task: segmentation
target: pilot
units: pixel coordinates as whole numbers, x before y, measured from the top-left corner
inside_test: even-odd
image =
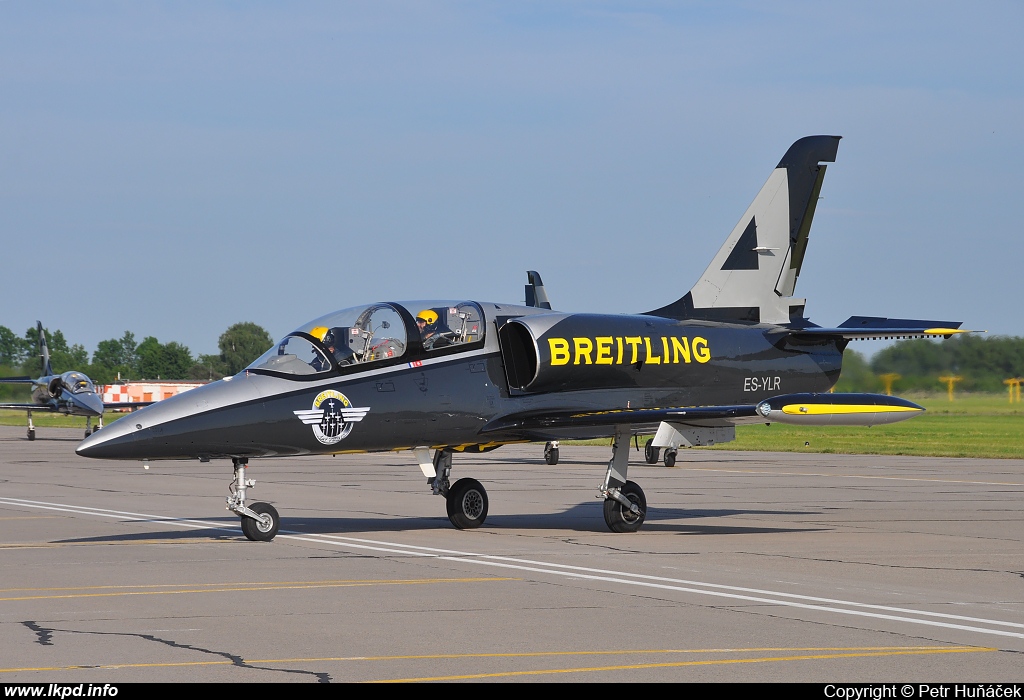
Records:
[[[319,353],[314,353],[314,357],[310,364],[316,371],[325,371],[331,368],[328,360]],[[327,345],[328,327],[319,326],[313,328],[310,332],[311,335],[326,345]],[[328,347],[329,351],[333,353],[334,347]],[[333,341],[333,337],[330,339]]]
[[[354,354],[345,344],[347,339],[344,333],[344,329],[336,327],[328,329],[319,325],[309,333],[320,340],[339,365],[351,364],[354,360]],[[318,354],[310,364],[318,371],[324,371],[330,368],[330,363]]]
[[[443,325],[439,323],[439,317],[436,311],[432,309],[423,309],[417,316],[416,321],[421,334],[423,345],[425,349],[432,349],[446,346],[451,344],[451,340],[444,334],[446,329]]]

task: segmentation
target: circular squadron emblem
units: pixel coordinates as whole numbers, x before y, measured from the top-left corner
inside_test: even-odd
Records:
[[[343,394],[334,390],[325,390],[317,395],[310,410],[293,411],[295,415],[305,424],[310,425],[317,440],[326,445],[332,445],[339,442],[351,433],[354,423],[361,421],[369,411],[369,407],[361,408],[353,408],[348,398]]]

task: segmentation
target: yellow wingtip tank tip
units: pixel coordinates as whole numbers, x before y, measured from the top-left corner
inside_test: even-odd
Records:
[[[985,331],[974,331],[963,329],[939,328],[930,328],[923,331],[924,334],[929,335],[939,335],[947,337],[957,334],[976,332],[987,332]]]
[[[782,407],[782,413],[788,415],[834,415],[868,413],[893,413],[920,412],[925,409],[918,407],[874,405],[847,405],[825,404],[789,404]]]

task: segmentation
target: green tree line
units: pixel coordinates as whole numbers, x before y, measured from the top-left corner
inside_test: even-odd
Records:
[[[272,346],[273,340],[267,331],[255,323],[245,322],[232,325],[220,336],[218,343],[219,353],[194,357],[186,346],[174,341],[163,343],[151,335],[138,342],[131,331],[126,331],[121,337],[100,341],[91,358],[82,344],[69,344],[61,330],[44,329],[53,370],[58,373],[71,370],[83,371],[98,384],[113,383],[119,376],[123,380],[191,379],[196,380],[212,380],[237,373]],[[42,367],[38,345],[38,330],[33,326],[20,336],[5,326],[0,326],[0,376],[26,375],[34,378],[41,375]],[[10,385],[0,387],[0,396],[17,394],[20,387]]]
[[[900,341],[880,351],[868,362],[857,352],[849,349],[845,351],[842,373],[836,391],[880,391],[885,387],[879,376],[886,374],[900,375],[893,385],[894,392],[915,391],[945,391],[945,384],[939,381],[940,376],[956,375],[963,378],[957,385],[958,390],[982,392],[1001,392],[1007,390],[1003,382],[1007,378],[1024,377],[1024,338],[1017,337],[966,334],[942,341],[921,339]]]

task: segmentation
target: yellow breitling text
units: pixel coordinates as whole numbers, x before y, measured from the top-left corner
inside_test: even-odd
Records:
[[[702,337],[677,337],[605,336],[599,337],[548,338],[551,366],[591,364],[597,365],[634,364],[641,361],[648,364],[706,363],[711,359],[708,341]]]

